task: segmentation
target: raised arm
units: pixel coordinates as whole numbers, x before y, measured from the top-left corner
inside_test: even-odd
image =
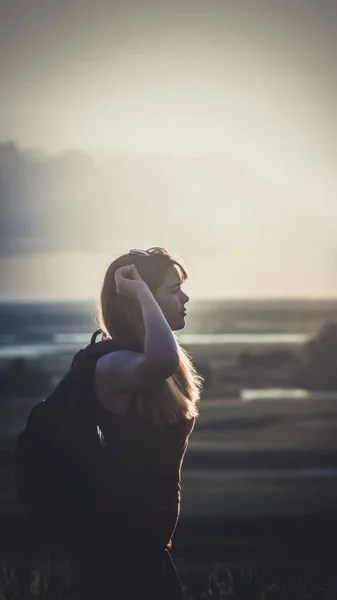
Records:
[[[134,265],[126,267],[122,267],[116,271],[117,292],[123,294],[137,298],[141,308],[145,329],[145,336],[144,353],[139,353],[126,350],[119,350],[103,356],[98,360],[95,371],[95,375],[100,381],[104,388],[113,391],[130,391],[150,387],[159,383],[173,375],[179,367],[179,350],[176,340],[168,323],[159,305],[147,285],[140,277]],[[131,274],[132,280],[128,278]]]

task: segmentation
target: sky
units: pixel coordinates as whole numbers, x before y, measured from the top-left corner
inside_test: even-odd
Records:
[[[118,255],[131,249],[162,245],[185,262],[190,275],[185,290],[193,297],[337,297],[337,177],[336,173],[337,37],[337,4],[332,0],[249,0],[167,1],[124,0],[120,2],[97,0],[1,0],[0,33],[0,299],[96,299],[106,267]]]

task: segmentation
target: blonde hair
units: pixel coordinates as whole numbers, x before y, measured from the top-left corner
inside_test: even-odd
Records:
[[[203,383],[203,377],[197,372],[187,351],[180,346],[176,333],[172,332],[176,339],[179,349],[180,363],[178,369],[173,375],[160,384],[145,390],[139,390],[136,401],[138,412],[145,418],[157,425],[171,424],[183,418],[191,419],[198,416],[199,412],[197,405],[200,399]],[[118,268],[129,264],[130,254],[124,254],[115,259],[108,268],[105,274],[95,319],[96,324],[102,332],[104,339],[113,339],[121,349],[139,352],[144,352],[145,330],[140,306],[137,299],[118,294],[116,290],[115,273]],[[168,268],[173,265],[177,266],[182,282],[186,280],[188,275],[183,263],[172,256],[164,249],[160,247],[152,247],[147,250],[149,257],[136,257],[135,261],[138,272],[150,289],[154,293],[164,280]]]

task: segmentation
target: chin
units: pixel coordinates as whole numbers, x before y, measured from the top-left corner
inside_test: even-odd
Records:
[[[179,323],[175,323],[174,326],[171,327],[172,331],[179,331],[185,328],[186,324],[185,319],[185,317],[181,317]]]

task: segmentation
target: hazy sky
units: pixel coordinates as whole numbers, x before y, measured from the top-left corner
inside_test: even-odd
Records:
[[[12,0],[2,0],[0,20],[0,137],[1,275],[0,298],[79,298],[96,297],[104,270],[116,254],[135,248],[161,244],[184,259],[191,273],[187,291],[196,296],[295,296],[314,297],[337,296],[337,177],[336,173],[337,39],[337,3],[333,0],[160,1]]]

